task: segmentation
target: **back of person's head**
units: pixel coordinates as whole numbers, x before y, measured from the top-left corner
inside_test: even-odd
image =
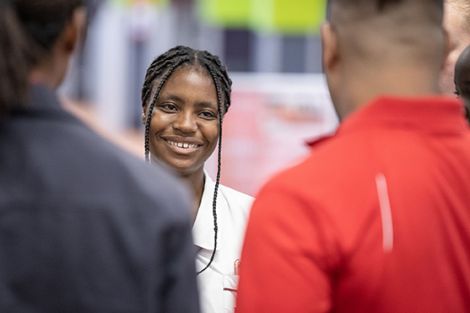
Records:
[[[463,51],[457,60],[455,67],[455,74],[454,78],[455,86],[455,94],[460,97],[461,97],[465,104],[465,111],[467,120],[470,122],[470,46],[467,46]]]
[[[402,51],[411,51],[412,55],[418,53],[417,58],[421,58],[427,46],[432,44],[436,37],[441,35],[441,26],[443,15],[443,0],[330,0],[328,21],[335,26],[342,42],[348,44],[347,48],[350,53],[354,53],[356,57],[367,57],[366,53],[373,56],[375,52],[381,58],[373,61],[380,63],[386,58],[397,59],[396,54]],[[385,54],[385,45],[393,50]],[[428,38],[429,34],[433,36]]]
[[[322,29],[323,49],[323,62],[333,100],[337,104],[351,100],[350,89],[356,89],[355,100],[362,101],[381,94],[400,95],[412,94],[412,90],[420,89],[430,84],[437,86],[437,78],[443,63],[445,54],[445,34],[442,27],[443,9],[443,0],[330,0],[328,7],[328,21]],[[338,108],[340,115],[346,116],[353,108]],[[361,92],[366,94],[360,96]]]
[[[466,31],[470,31],[470,0],[444,0],[445,7],[446,11],[447,9],[457,11],[455,12],[459,14],[457,15],[453,15],[454,19],[458,20],[456,21],[462,29]]]
[[[445,65],[442,70],[440,81],[441,90],[448,95],[452,95],[455,90],[454,87],[454,70],[457,59],[462,52],[470,43],[470,0],[446,0],[445,3],[444,25],[449,37],[449,47]]]
[[[56,44],[61,40],[68,25],[75,17],[76,12],[83,7],[83,0],[0,0],[0,115],[3,115],[14,106],[24,101],[31,80],[30,75],[33,69],[52,58]],[[74,43],[64,42],[63,45],[69,45],[72,51]]]

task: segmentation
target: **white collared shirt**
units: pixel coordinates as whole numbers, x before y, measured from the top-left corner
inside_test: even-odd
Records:
[[[249,210],[253,201],[252,197],[220,184],[217,199],[217,212],[218,234],[216,254],[210,267],[198,276],[198,280],[202,313],[230,313],[234,311],[236,290],[238,282],[237,271]],[[197,271],[203,269],[209,262],[214,246],[214,234],[212,206],[215,183],[206,172],[204,189],[200,205],[192,231],[195,245],[198,250],[196,260]]]

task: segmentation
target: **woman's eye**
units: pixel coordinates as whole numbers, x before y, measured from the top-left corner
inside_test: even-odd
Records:
[[[216,114],[214,112],[208,111],[202,111],[200,114],[201,117],[207,119],[211,119],[211,120],[216,118]]]
[[[159,108],[165,112],[175,112],[177,111],[177,107],[173,104],[165,103],[159,105]]]

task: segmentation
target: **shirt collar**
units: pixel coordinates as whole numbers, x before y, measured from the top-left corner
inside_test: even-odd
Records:
[[[439,97],[434,97],[411,98],[389,97],[381,97],[372,101],[346,119],[339,127],[337,133],[339,134],[352,131],[358,129],[368,128],[377,125],[403,128],[414,129],[429,133],[454,134],[468,131],[468,125],[464,117],[464,106],[462,102],[456,99],[448,97]]]
[[[204,188],[200,205],[198,209],[195,221],[192,229],[194,244],[199,247],[208,250],[212,251],[214,247],[214,232],[213,221],[212,206],[215,183],[205,171],[205,179]],[[219,191],[218,200],[217,202],[220,206],[220,201],[221,195]],[[220,246],[218,243],[218,251]],[[221,212],[219,209],[217,213]]]
[[[315,147],[322,143],[327,141],[333,137],[334,137],[334,134],[326,134],[328,135],[323,135],[319,137],[310,139],[309,138],[306,142],[305,140],[305,145],[307,145],[309,147]]]

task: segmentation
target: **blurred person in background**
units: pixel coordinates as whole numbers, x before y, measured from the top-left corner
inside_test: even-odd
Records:
[[[315,152],[300,164],[276,176],[259,193],[250,214],[241,261],[237,313],[308,312],[391,312],[464,313],[470,309],[470,137],[461,102],[449,97],[442,97],[438,82],[446,54],[446,34],[442,26],[443,0],[330,0],[329,21],[322,26],[323,64],[333,102],[342,122],[336,134],[315,144]]]
[[[470,43],[470,0],[445,0],[444,27],[448,34],[448,52],[444,66],[440,78],[440,85],[443,93],[449,95],[453,95],[455,90],[454,79],[454,70],[457,59],[462,52]]]
[[[155,59],[148,68],[142,90],[143,120],[145,127],[145,154],[147,161],[156,164],[163,164],[173,170],[192,189],[194,196],[194,218],[193,231],[194,243],[197,249],[196,265],[198,273],[202,312],[207,313],[233,312],[238,279],[237,275],[239,258],[249,208],[252,202],[251,197],[220,184],[223,119],[231,103],[231,82],[226,69],[217,56],[205,51],[195,50],[188,47],[178,46],[167,51]],[[215,183],[204,170],[204,164],[213,152],[218,145],[218,167]]]
[[[463,100],[465,105],[465,115],[469,123],[470,121],[470,46],[467,46],[461,54],[457,60],[455,68],[455,74],[454,78],[455,86],[455,94]]]
[[[0,312],[150,312],[198,312],[197,283],[195,273],[189,209],[186,192],[170,175],[157,167],[151,168],[98,137],[73,116],[63,110],[54,91],[62,81],[72,54],[76,48],[86,20],[86,10],[81,0],[0,0],[0,244]]]

